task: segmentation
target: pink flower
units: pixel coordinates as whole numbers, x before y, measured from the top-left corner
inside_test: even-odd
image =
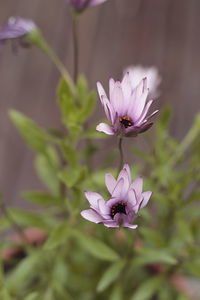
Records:
[[[130,66],[127,68],[125,70],[124,74],[128,72],[129,72],[131,82],[133,87],[136,87],[142,79],[146,77],[148,80],[149,96],[155,99],[159,96],[160,92],[159,94],[158,86],[160,85],[161,81],[161,77],[158,72],[157,68],[152,66],[153,67],[145,67],[138,65],[136,66]]]
[[[109,100],[100,82],[97,83],[97,87],[100,99],[105,111],[108,121],[113,125],[111,126],[105,123],[101,123],[95,128],[99,131],[111,135],[128,136],[137,136],[137,134],[144,132],[150,128],[154,124],[151,122],[149,122],[150,118],[158,112],[158,110],[147,116],[148,112],[153,100],[147,100],[149,90],[147,87],[147,78],[142,79],[138,85],[134,86],[131,80],[129,73],[127,72],[124,76],[122,82],[117,81],[115,82],[111,77],[109,84]]]
[[[84,10],[89,7],[98,5],[108,0],[67,0],[67,1],[75,10],[80,12]]]
[[[121,226],[133,229],[137,228],[137,224],[130,224],[137,218],[136,214],[140,211],[139,210],[146,206],[151,196],[152,192],[150,191],[142,192],[143,182],[142,178],[136,178],[132,183],[131,178],[130,167],[126,163],[123,168],[119,174],[117,180],[110,174],[105,174],[105,182],[108,190],[112,197],[106,202],[101,195],[95,192],[87,191],[86,190],[85,195],[90,205],[90,209],[85,210],[81,212],[82,217],[90,221],[98,224],[102,224],[108,227],[116,228]]]

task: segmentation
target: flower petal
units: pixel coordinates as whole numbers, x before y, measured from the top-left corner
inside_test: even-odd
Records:
[[[99,209],[98,210],[103,217],[105,218],[109,216],[110,216],[110,209],[106,204],[105,200],[101,199],[99,199],[98,202]]]
[[[125,101],[128,106],[129,103],[128,102],[130,99],[132,91],[132,88],[130,79],[129,72],[126,72],[121,83],[121,85]]]
[[[98,223],[102,222],[102,217],[97,213],[93,210],[91,209],[87,209],[89,210],[85,210],[81,212],[81,216],[89,221],[96,223]]]
[[[110,98],[111,105],[112,105],[115,111],[116,113],[117,111],[118,116],[123,116],[126,110],[125,104],[124,97],[121,85],[122,84],[118,81],[119,82],[115,82],[115,85]]]
[[[109,83],[109,96],[111,100],[111,96],[115,86],[115,82],[113,78],[110,78]]]
[[[111,195],[115,187],[117,182],[115,178],[114,178],[112,174],[108,173],[105,175],[105,183],[108,190]]]
[[[141,209],[146,206],[152,194],[152,192],[151,191],[147,191],[142,193],[143,198],[142,202],[140,206],[140,210]]]
[[[138,226],[139,225],[133,224],[127,224],[129,223],[125,224],[124,223],[123,227],[132,229],[136,229]]]
[[[151,100],[147,102],[146,106],[145,106],[141,115],[137,121],[136,121],[134,125],[136,126],[140,126],[141,122],[142,123],[146,116],[151,105],[153,101],[154,100]]]
[[[137,198],[142,192],[143,184],[143,179],[140,177],[139,177],[135,179],[131,185],[131,188],[135,190]]]
[[[146,79],[143,79],[139,84],[133,91],[131,98],[130,105],[129,104],[128,114],[132,119],[135,122],[139,119],[141,115],[145,105],[148,94],[148,90],[146,87]]]
[[[122,169],[118,177],[117,182],[122,178],[123,178],[124,182],[124,183],[121,190],[121,196],[124,197],[125,197],[125,196],[127,193],[130,186],[129,177],[129,176],[126,169],[124,169],[126,168]]]
[[[134,189],[130,189],[128,192],[128,201],[131,205],[133,208],[137,203],[137,201],[136,194]]]
[[[102,132],[109,135],[114,135],[114,129],[112,127],[105,123],[101,123],[97,125],[96,130],[100,132]]]
[[[101,83],[99,82],[97,82],[97,88],[99,96],[99,97],[102,103],[102,96],[106,97],[107,98],[106,92],[105,91]]]
[[[103,199],[101,195],[95,192],[89,191],[85,191],[84,193],[86,197],[92,208],[95,208],[93,209],[98,210],[98,201],[99,199]]]
[[[121,177],[119,181],[117,181],[117,183],[112,193],[112,197],[121,198],[122,189],[124,184],[124,179],[122,178]]]

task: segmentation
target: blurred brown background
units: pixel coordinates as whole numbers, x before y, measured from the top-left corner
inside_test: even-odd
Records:
[[[132,64],[153,65],[157,66],[163,78],[162,87],[162,94],[157,102],[160,107],[167,103],[171,104],[174,112],[173,119],[172,134],[180,138],[185,134],[191,124],[195,114],[199,110],[200,86],[200,55],[200,0],[110,0],[104,4],[89,10],[80,18],[79,36],[80,40],[80,70],[88,76],[92,88],[98,79],[105,84],[110,76],[120,79],[124,68]],[[25,145],[8,118],[7,113],[8,109],[13,108],[20,110],[35,120],[41,125],[47,127],[59,126],[59,114],[55,104],[55,89],[59,76],[57,71],[45,55],[33,46],[30,50],[19,49],[17,55],[12,54],[11,46],[7,44],[0,53],[0,189],[6,201],[15,204],[19,199],[20,191],[40,187],[32,166],[33,154]],[[42,30],[46,38],[65,63],[68,69],[72,71],[72,57],[73,51],[71,35],[71,21],[68,8],[64,0],[0,0],[0,24],[4,23],[10,15],[32,18]],[[98,109],[98,120],[103,116],[103,111],[99,104]]]

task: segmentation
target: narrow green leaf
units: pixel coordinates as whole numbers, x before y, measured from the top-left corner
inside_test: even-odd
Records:
[[[149,300],[160,287],[161,283],[162,285],[163,278],[161,277],[154,277],[144,281],[138,288],[134,294],[131,298],[131,300]]]
[[[172,254],[165,249],[156,249],[142,248],[135,251],[139,254],[138,255],[133,261],[136,265],[142,265],[154,263],[163,263],[171,265],[173,265],[177,263],[176,257],[175,259],[172,255]]]
[[[68,167],[63,170],[63,171],[58,174],[59,178],[70,188],[72,188],[77,182],[82,180],[86,178],[87,174],[87,170],[86,167],[80,167],[74,168]]]
[[[119,258],[118,254],[112,249],[101,241],[98,240],[83,233],[76,230],[73,230],[72,233],[73,235],[77,240],[80,244],[82,248],[84,248],[87,252],[95,257],[103,260],[114,261],[118,260]]]
[[[112,291],[111,292],[109,299],[110,300],[123,300],[124,298],[122,287],[123,286],[119,284],[121,283],[117,283],[114,287]]]
[[[59,224],[51,233],[46,243],[45,242],[44,248],[48,250],[53,249],[63,244],[67,241],[69,234],[70,231],[69,228],[68,224],[64,223],[65,224]]]
[[[22,197],[26,199],[35,204],[42,206],[46,206],[59,205],[61,202],[62,204],[62,199],[61,199],[50,194],[44,192],[28,191],[29,192],[24,192],[22,195]]]
[[[31,293],[27,296],[26,296],[24,300],[38,300],[39,299],[39,295],[38,292],[33,292]]]
[[[75,102],[69,86],[67,82],[62,78],[61,77],[57,90],[57,95],[59,107],[61,112],[63,116],[63,122],[67,127],[69,122],[76,122],[77,117],[78,109],[76,106]]]
[[[120,274],[126,263],[126,261],[125,260],[121,260],[121,261],[114,263],[105,271],[98,284],[97,289],[98,292],[101,292],[105,290],[111,284],[117,279]]]
[[[30,147],[34,150],[38,152],[45,152],[46,145],[47,143],[50,139],[49,135],[41,128],[35,124],[32,120],[28,118],[21,113],[17,111],[13,110],[10,110],[9,114],[11,119],[25,140]]]
[[[52,218],[51,218],[43,213],[38,213],[40,212],[35,213],[21,210],[16,208],[9,208],[8,211],[12,218],[16,223],[21,225],[24,226],[28,226],[40,228],[45,230],[49,230],[55,224],[55,220]]]
[[[61,148],[63,155],[67,161],[70,167],[75,168],[76,168],[78,164],[77,155],[77,150],[75,150],[69,142],[65,141],[64,140],[61,144]]]
[[[35,162],[35,167],[38,175],[47,188],[55,195],[58,195],[59,191],[59,180],[57,174],[58,170],[52,164],[48,157],[45,155],[44,155],[41,154],[37,156]]]

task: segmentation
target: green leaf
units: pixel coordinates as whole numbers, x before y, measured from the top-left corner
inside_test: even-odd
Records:
[[[51,218],[43,213],[38,213],[40,212],[35,213],[21,210],[16,208],[8,208],[8,211],[12,218],[16,223],[21,225],[24,226],[28,226],[40,228],[45,230],[49,230],[55,224],[55,220],[52,218]]]
[[[85,103],[84,101],[83,106],[83,107],[80,111],[78,119],[79,122],[82,123],[86,121],[93,112],[95,107],[96,101],[96,93],[92,92],[87,96]]]
[[[39,299],[39,295],[38,292],[33,292],[31,293],[27,296],[23,299],[25,300],[38,300]]]
[[[69,86],[67,82],[62,78],[61,77],[57,90],[57,94],[58,102],[61,112],[63,116],[63,122],[67,127],[71,121],[73,123],[76,123],[77,119],[78,108],[77,108],[72,94]]]
[[[6,287],[2,287],[1,289],[0,296],[1,298],[0,299],[5,300],[12,300],[11,296],[7,288]]]
[[[83,99],[88,92],[88,86],[86,77],[82,74],[80,75],[79,76],[77,82],[77,88],[78,94],[81,100],[82,99]]]
[[[163,278],[161,277],[154,277],[144,281],[144,283],[140,284],[140,285],[134,294],[131,298],[131,300],[147,300],[151,299],[151,298],[160,287],[161,283],[162,285]]]
[[[37,205],[44,206],[57,206],[62,203],[62,199],[58,197],[56,197],[50,194],[44,192],[28,191],[29,192],[24,192],[22,195],[22,197]]]
[[[63,170],[63,171],[59,173],[59,178],[70,188],[71,188],[77,184],[77,182],[82,180],[86,178],[87,174],[87,170],[86,167],[80,167],[74,168],[68,167]]]
[[[77,155],[77,150],[75,150],[69,142],[65,141],[64,140],[61,144],[61,150],[65,159],[66,159],[70,167],[75,168],[76,168],[78,164]]]
[[[101,278],[98,284],[97,289],[98,292],[101,292],[105,290],[111,284],[117,279],[120,274],[122,270],[125,266],[126,262],[125,260],[121,260],[121,261],[114,263],[107,269]]]
[[[57,167],[56,169],[55,167],[46,155],[41,154],[37,156],[35,162],[35,167],[38,175],[47,188],[55,195],[58,195],[59,191],[59,180],[57,175],[58,171]]]
[[[43,260],[40,252],[34,252],[33,254],[28,256],[21,261],[10,274],[6,282],[9,289],[9,290],[20,291],[29,283],[36,277],[40,269],[41,263]]]
[[[165,240],[161,233],[157,230],[154,230],[150,228],[145,227],[141,227],[143,228],[140,228],[140,231],[144,239],[144,240],[149,241],[147,242],[155,246],[165,246]]]
[[[163,263],[171,265],[173,265],[177,263],[177,260],[165,249],[158,249],[141,248],[136,250],[137,254],[138,252],[138,256],[135,258],[133,260],[136,265],[142,265],[156,263]]]
[[[49,135],[41,128],[35,124],[32,120],[28,118],[21,113],[17,111],[13,110],[10,110],[9,114],[11,119],[25,140],[28,145],[34,150],[37,152],[45,152],[46,147],[47,143],[50,139]]]
[[[101,241],[98,240],[83,233],[76,230],[73,230],[72,233],[73,235],[77,240],[82,248],[84,248],[87,252],[95,257],[103,260],[114,261],[118,260],[119,258],[118,254],[112,249]]]
[[[119,282],[114,286],[114,287],[110,295],[109,300],[123,300],[124,298],[122,287]]]
[[[47,241],[44,246],[44,248],[48,250],[53,249],[63,244],[67,241],[69,234],[69,228],[68,224],[64,223],[65,224],[59,224],[51,233]]]

